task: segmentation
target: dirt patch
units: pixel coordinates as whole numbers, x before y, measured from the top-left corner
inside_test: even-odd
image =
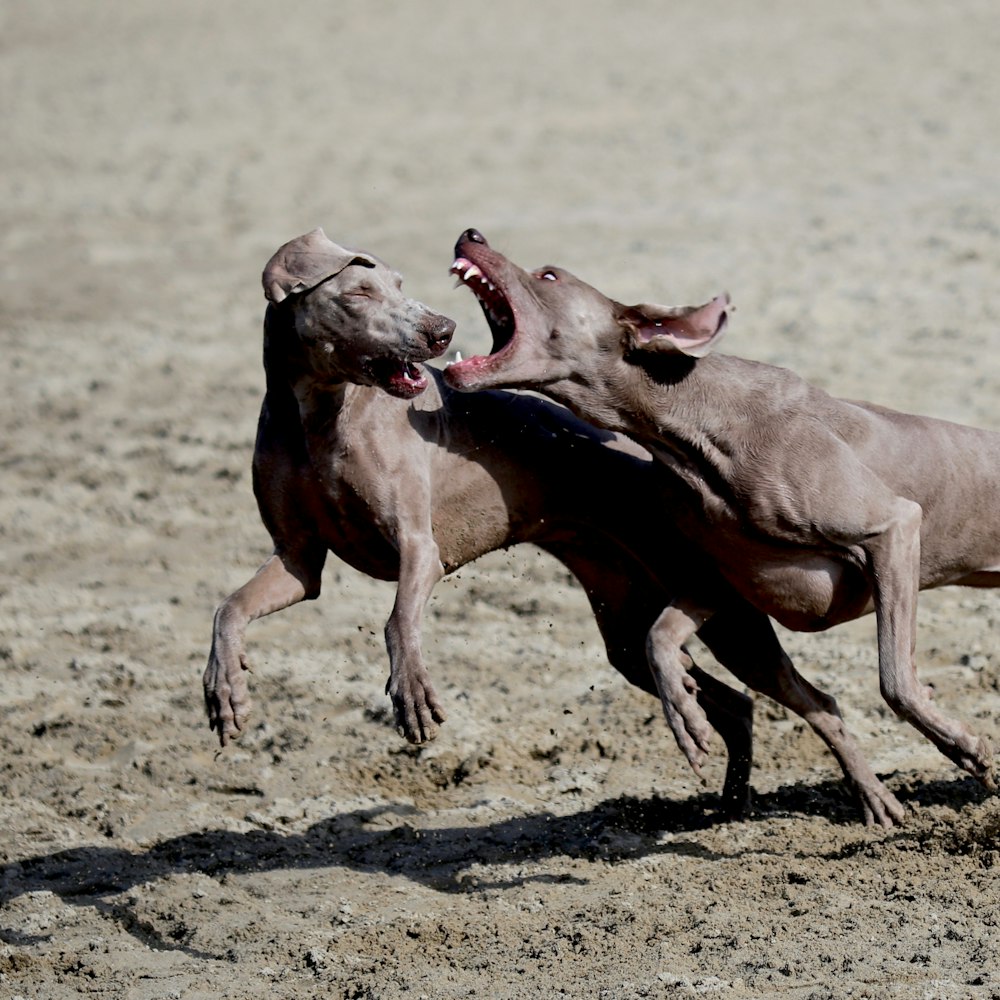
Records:
[[[0,335],[3,341],[0,624],[0,891],[0,996],[25,998],[600,997],[1000,998],[1000,805],[891,715],[879,697],[871,621],[816,636],[783,636],[802,671],[837,697],[872,762],[911,812],[906,826],[883,834],[861,828],[831,758],[808,728],[761,698],[756,709],[755,813],[744,823],[715,821],[724,763],[717,753],[700,783],[685,767],[653,702],[609,669],[583,596],[561,567],[529,547],[490,556],[439,586],[427,613],[426,654],[451,716],[435,744],[414,750],[391,727],[381,631],[394,591],[331,560],[320,600],[253,625],[249,633],[256,711],[245,739],[218,753],[203,720],[200,686],[213,607],[267,556],[247,472],[260,397],[261,268],[278,244],[319,224],[337,241],[375,251],[404,272],[409,292],[459,321],[456,347],[482,350],[488,334],[471,296],[449,289],[450,245],[469,224],[523,264],[561,263],[623,301],[699,301],[727,288],[739,308],[725,349],[794,368],[834,392],[1000,429],[999,201],[1000,27],[991,4],[968,1],[945,12],[892,0],[802,10],[800,5],[581,3],[568,12],[519,0],[496,9],[415,4],[102,3],[97,11],[38,0],[0,13],[3,110]],[[922,599],[918,657],[941,705],[993,738],[1000,732],[997,652],[1000,595],[954,591]]]

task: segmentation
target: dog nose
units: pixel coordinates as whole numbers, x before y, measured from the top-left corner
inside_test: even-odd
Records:
[[[462,235],[462,241],[472,242],[486,245],[487,241],[477,229],[473,228],[468,228]]]
[[[429,343],[432,347],[447,346],[455,330],[455,322],[447,317],[438,315],[433,318],[426,328],[425,332]]]

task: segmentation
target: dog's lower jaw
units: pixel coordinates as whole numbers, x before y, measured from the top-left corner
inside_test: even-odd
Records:
[[[463,360],[459,354],[455,360],[447,364],[443,371],[443,378],[450,387],[460,392],[474,392],[482,387],[478,384],[477,373],[479,366],[474,363],[485,360],[485,356],[476,356]]]
[[[372,359],[365,364],[364,368],[373,385],[398,398],[411,399],[426,391],[428,383],[427,376],[417,364],[411,361],[387,359]]]

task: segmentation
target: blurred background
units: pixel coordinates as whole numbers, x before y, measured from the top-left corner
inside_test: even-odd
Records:
[[[3,5],[2,22],[3,307],[9,324],[36,316],[105,317],[177,328],[201,321],[213,341],[238,345],[254,333],[260,305],[255,275],[278,244],[319,224],[338,242],[371,248],[403,271],[413,293],[462,320],[459,341],[484,336],[471,296],[451,295],[445,274],[456,234],[472,224],[526,266],[559,262],[622,300],[693,301],[727,288],[741,312],[727,349],[798,367],[836,390],[880,370],[879,396],[889,403],[919,405],[929,395],[944,415],[971,418],[967,390],[997,390],[995,378],[970,386],[961,372],[973,356],[984,365],[996,322],[1000,107],[996,60],[1000,23],[991,3],[966,0],[949,8],[868,0],[827,5],[768,0],[740,5],[726,0],[473,4],[195,2],[75,5],[36,0]]]

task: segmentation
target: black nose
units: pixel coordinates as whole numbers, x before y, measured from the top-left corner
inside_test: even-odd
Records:
[[[479,231],[473,228],[469,228],[462,233],[461,241],[473,242],[486,245],[487,241]]]

